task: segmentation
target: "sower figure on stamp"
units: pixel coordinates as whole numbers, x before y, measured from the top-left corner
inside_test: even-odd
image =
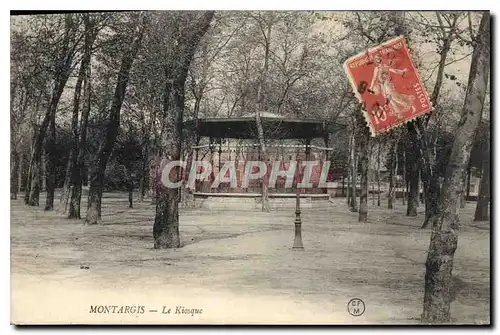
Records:
[[[393,59],[388,59],[384,64],[382,61],[382,57],[378,54],[373,57],[376,65],[373,75],[371,83],[367,91],[373,94],[382,94],[385,99],[385,105],[389,105],[397,118],[402,119],[405,112],[407,112],[410,108],[415,113],[415,108],[413,105],[416,96],[403,94],[397,92],[391,78],[391,73],[392,73],[404,76],[408,70],[406,69],[401,70],[393,68]]]

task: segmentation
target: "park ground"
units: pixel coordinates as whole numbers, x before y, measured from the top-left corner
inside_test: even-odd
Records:
[[[87,226],[81,221],[67,220],[55,211],[45,212],[42,207],[25,207],[22,199],[11,201],[11,321],[16,324],[33,323],[119,324],[176,324],[180,323],[211,324],[235,323],[254,324],[418,324],[422,308],[426,252],[429,244],[430,230],[421,230],[423,206],[419,206],[419,216],[410,218],[405,216],[405,206],[398,200],[394,210],[375,206],[369,201],[369,218],[367,223],[357,223],[357,213],[349,212],[344,198],[336,198],[313,208],[305,208],[302,214],[304,251],[292,251],[294,213],[291,209],[277,210],[270,213],[235,208],[230,210],[185,209],[180,214],[181,249],[153,250],[153,235],[154,205],[148,200],[128,208],[127,194],[107,193],[103,199],[102,225]],[[476,202],[469,202],[460,213],[462,227],[454,262],[451,311],[454,324],[489,324],[490,318],[490,222],[472,222]],[[91,306],[144,306],[144,314],[108,314],[90,313]],[[361,316],[351,316],[347,310],[347,304],[351,298],[361,298],[367,307]],[[204,310],[200,314],[174,314],[180,308]]]

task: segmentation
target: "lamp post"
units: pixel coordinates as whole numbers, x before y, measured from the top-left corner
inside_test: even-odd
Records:
[[[295,227],[295,235],[292,250],[302,251],[304,249],[302,241],[301,227],[302,223],[301,217],[300,200],[300,188],[298,187],[299,181],[297,179],[296,194],[296,200],[295,219],[294,223]],[[310,142],[311,140],[308,138],[306,141],[306,147],[305,151],[306,155],[306,161],[308,161],[310,157],[310,149],[311,151]],[[299,178],[300,176],[300,168],[301,166],[300,161],[300,157],[297,161]]]
[[[295,236],[293,245],[292,250],[304,250],[303,243],[302,244],[301,226],[302,222],[301,220],[300,199],[300,189],[297,185],[296,190],[296,200],[295,219],[294,223],[295,227]]]

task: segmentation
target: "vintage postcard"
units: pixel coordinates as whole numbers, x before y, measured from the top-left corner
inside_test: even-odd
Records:
[[[35,12],[11,12],[10,23],[10,162],[11,324],[18,325],[432,325],[491,325],[491,263],[490,190],[491,170],[490,49],[490,12],[480,11],[203,11]]]

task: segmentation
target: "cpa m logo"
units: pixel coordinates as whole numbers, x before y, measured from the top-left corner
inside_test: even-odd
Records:
[[[358,316],[362,315],[365,311],[365,305],[363,301],[361,299],[357,298],[353,298],[348,302],[347,309],[349,313],[350,314],[354,316]]]

